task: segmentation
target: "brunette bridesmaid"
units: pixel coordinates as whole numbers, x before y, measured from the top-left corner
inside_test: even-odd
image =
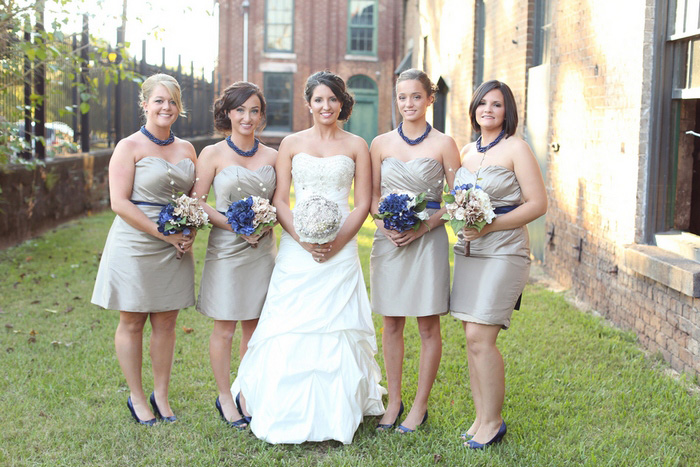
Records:
[[[518,122],[517,109],[512,91],[505,83],[494,80],[483,83],[475,92],[468,108],[472,126],[480,134],[479,138],[462,149],[462,163],[455,176],[455,185],[478,184],[488,194],[497,217],[481,230],[465,228],[459,234],[455,248],[454,277],[450,304],[452,315],[461,320],[465,331],[470,383],[476,414],[474,421],[463,437],[468,448],[481,449],[501,441],[506,433],[507,427],[501,413],[505,394],[505,375],[503,359],[496,345],[499,330],[508,328],[513,310],[527,282],[530,266],[529,238],[526,224],[545,214],[547,207],[546,191],[539,166],[528,144],[515,135]],[[470,242],[469,255],[465,256],[466,242]]]
[[[256,327],[266,295],[274,263],[276,244],[272,227],[267,228],[259,235],[246,236],[234,234],[224,214],[232,203],[250,196],[272,199],[276,183],[275,166],[277,151],[260,143],[254,134],[264,127],[266,102],[258,86],[248,82],[237,82],[226,88],[214,105],[215,129],[230,134],[223,140],[202,150],[197,165],[197,180],[194,188],[214,227],[210,234],[197,305],[198,311],[214,319],[214,327],[209,344],[211,364],[218,390],[215,406],[222,419],[232,427],[244,429],[248,422],[232,397],[230,379],[232,341],[237,321],[241,323],[242,334],[239,351],[240,359],[245,353],[251,336]],[[212,208],[205,201],[211,186],[214,190],[216,209]]]

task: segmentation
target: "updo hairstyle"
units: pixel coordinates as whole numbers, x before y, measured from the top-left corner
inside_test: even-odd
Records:
[[[438,87],[433,83],[428,76],[424,71],[412,68],[402,72],[397,79],[396,84],[395,93],[399,92],[398,91],[398,84],[401,82],[411,80],[415,80],[420,82],[426,93],[428,98],[435,95],[438,91]]]
[[[260,125],[255,131],[260,131],[265,126],[266,120],[266,102],[263,94],[259,87],[253,83],[245,81],[239,81],[228,86],[214,103],[213,107],[214,119],[214,126],[216,130],[223,132],[231,131],[231,122],[228,115],[230,111],[244,104],[251,96],[256,95],[260,101],[260,110],[262,118]]]
[[[319,85],[324,85],[331,89],[332,93],[341,101],[341,111],[338,120],[345,121],[350,117],[354,103],[354,98],[348,93],[344,80],[337,75],[327,70],[314,73],[308,78],[305,86],[304,95],[307,103],[310,103],[315,88]]]
[[[155,88],[159,85],[164,86],[169,92],[178,112],[179,116],[185,116],[186,112],[183,106],[181,98],[181,89],[177,80],[168,74],[159,73],[150,76],[142,83],[139,98],[139,103],[145,116],[145,111],[142,106],[149,100]]]

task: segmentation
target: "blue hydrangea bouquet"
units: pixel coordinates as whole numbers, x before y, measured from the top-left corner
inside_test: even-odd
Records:
[[[227,221],[231,226],[233,232],[240,235],[259,235],[264,228],[274,226],[277,220],[276,215],[276,208],[270,204],[268,199],[255,196],[249,196],[231,204],[225,214]]]
[[[429,216],[426,210],[427,201],[425,200],[426,194],[422,193],[414,196],[406,193],[393,192],[381,198],[378,207],[378,214],[372,215],[376,219],[383,220],[384,228],[401,232],[411,229],[416,230],[420,227],[420,222],[427,220]]]
[[[182,193],[178,193],[177,197],[163,207],[160,213],[157,222],[159,232],[166,236],[181,232],[185,235],[190,235],[193,229],[202,229],[210,227],[208,216],[200,205],[198,200],[190,197]],[[176,256],[179,260],[183,255],[178,251]]]

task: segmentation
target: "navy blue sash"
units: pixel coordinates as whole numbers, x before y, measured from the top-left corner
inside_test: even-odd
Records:
[[[497,216],[498,215],[504,214],[510,212],[520,206],[521,205],[505,205],[507,206],[502,206],[494,208],[494,212]]]
[[[436,201],[427,201],[426,206],[427,209],[440,209],[441,205],[441,203]]]
[[[135,205],[142,205],[151,206],[162,207],[166,206],[165,204],[151,203],[152,202],[141,201],[129,200]]]

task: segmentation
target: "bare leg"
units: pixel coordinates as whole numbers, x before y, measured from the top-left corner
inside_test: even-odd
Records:
[[[142,343],[143,329],[149,314],[121,311],[120,320],[115,335],[115,348],[118,360],[130,390],[130,396],[137,416],[142,420],[152,420],[154,416],[148,405],[142,386]]]
[[[236,326],[236,321],[229,321],[215,320],[214,325],[209,344],[210,361],[219,394],[219,399],[224,415],[228,421],[235,421],[241,418],[235,405],[230,388],[231,353],[232,347],[232,341]]]
[[[496,345],[496,341],[501,327],[497,325],[485,325],[473,323],[468,323],[466,327],[466,336],[469,354],[474,357],[470,360],[470,375],[473,369],[476,374],[478,383],[479,411],[478,416],[480,424],[473,440],[482,444],[488,442],[497,434],[502,422],[501,414],[505,392],[505,377],[503,359]]]
[[[383,352],[387,377],[388,397],[389,397],[387,409],[379,424],[393,424],[397,417],[400,409],[401,400],[402,370],[404,351],[404,345],[403,334],[405,323],[405,317],[393,317],[385,316],[383,319],[384,329],[382,337]]]
[[[253,319],[251,320],[247,320],[241,321],[241,330],[242,332],[240,344],[239,353],[241,361],[247,350],[248,344],[252,335],[256,328],[258,323],[258,319]]]
[[[475,435],[480,425],[480,419],[479,415],[481,411],[481,396],[479,386],[478,375],[476,371],[476,365],[473,354],[471,352],[467,352],[469,375],[469,381],[475,408],[475,420],[466,433],[471,436]],[[466,337],[467,322],[462,322]]]
[[[241,325],[242,333],[239,352],[240,352],[241,361],[247,351],[248,344],[256,328],[258,323],[258,319],[251,320],[247,320],[241,321]],[[241,392],[240,399],[240,403],[242,412],[244,416],[249,417],[250,415],[246,409],[245,398]]]
[[[416,396],[413,404],[411,410],[402,424],[405,428],[415,429],[422,421],[427,409],[428,400],[440,363],[442,351],[442,347],[439,316],[427,316],[417,318],[421,342],[421,349],[418,385]]]
[[[168,417],[174,415],[170,407],[168,397],[168,393],[174,354],[175,342],[176,337],[175,330],[175,326],[179,310],[173,310],[165,312],[151,313],[150,318],[152,329],[150,348],[150,353],[154,379],[154,391],[158,407],[163,417]]]

